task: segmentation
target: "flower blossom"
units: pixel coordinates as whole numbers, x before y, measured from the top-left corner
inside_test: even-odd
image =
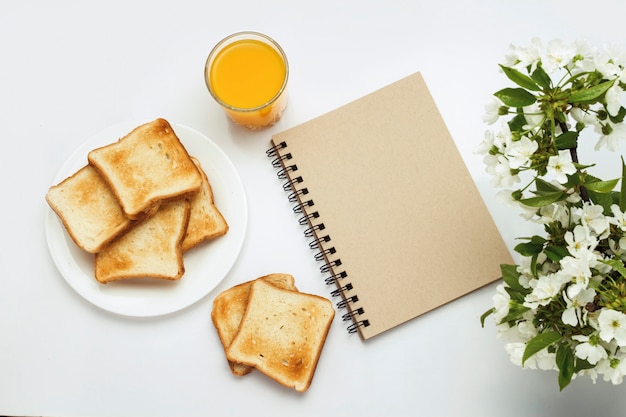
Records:
[[[597,365],[597,369],[598,373],[603,374],[604,381],[611,381],[615,385],[621,384],[623,382],[623,378],[626,373],[626,355],[620,352],[613,356],[605,359],[600,360]]]
[[[599,239],[606,238],[610,230],[609,229],[610,225],[609,218],[605,216],[603,207],[599,205],[588,204],[584,204],[580,213],[581,222],[583,225],[588,227],[595,232]]]
[[[509,45],[509,50],[505,57],[507,67],[508,66],[513,67],[521,71],[525,70],[529,67],[531,72],[535,70],[540,60],[540,52],[543,48],[541,39],[537,38],[533,38],[531,41],[532,46],[528,47],[521,47],[514,45]]]
[[[606,109],[609,114],[613,117],[617,115],[621,107],[620,97],[624,92],[617,82],[605,93]]]
[[[551,156],[548,161],[547,172],[555,178],[557,182],[562,183],[566,183],[568,180],[567,175],[575,174],[576,170],[574,165],[565,152],[561,152],[557,155]]]
[[[596,131],[601,134],[601,135],[595,147],[595,150],[600,150],[605,146],[611,151],[617,151],[620,141],[626,138],[626,126],[623,124],[614,124],[608,119],[604,125],[600,124],[596,125]]]
[[[547,274],[541,276],[533,282],[531,284],[533,291],[525,297],[524,306],[531,308],[536,308],[541,305],[542,306],[548,305],[552,300],[556,296],[560,293],[564,283],[562,277],[556,274]]]
[[[524,127],[524,129],[529,130],[539,127],[545,119],[545,115],[537,103],[533,103],[532,105],[524,107],[524,116],[527,123]]]
[[[581,157],[580,163],[574,163],[575,151],[589,133],[596,136],[595,149],[617,150],[626,135],[626,122],[623,117],[626,88],[626,49],[592,48],[586,41],[567,44],[557,39],[544,44],[540,39],[533,39],[529,47],[510,45],[502,70],[513,83],[532,94],[537,102],[519,109],[508,109],[515,102],[493,96],[486,105],[482,120],[495,128],[487,132],[477,152],[481,154],[492,185],[499,188],[498,198],[515,203],[523,218],[544,232],[532,232],[523,239],[530,243],[514,247],[520,256],[516,266],[516,285],[503,283],[497,287],[491,312],[496,322],[497,336],[502,340],[511,362],[528,369],[553,369],[559,371],[559,383],[567,385],[572,378],[587,376],[595,382],[599,377],[618,385],[626,377],[626,309],[622,299],[626,281],[622,266],[626,267],[626,213],[616,203],[605,213],[611,201],[624,201],[619,189],[610,193],[594,192],[590,182],[596,180],[589,170],[598,164]],[[546,330],[559,332],[559,343],[538,352],[528,346],[541,340],[535,337]],[[556,364],[556,352],[573,355],[579,366],[573,369]],[[565,106],[550,101],[553,92],[572,104]],[[591,96],[582,103],[567,97],[580,92]],[[613,84],[605,91],[597,84],[606,80]],[[580,185],[587,185],[588,193],[582,192]],[[524,352],[533,354],[523,362]],[[524,183],[515,189],[517,181]]]
[[[597,124],[597,119],[587,110],[583,110],[577,107],[573,107],[570,114],[576,122],[581,123],[585,126],[589,125],[593,126]]]
[[[513,173],[508,160],[502,155],[486,155],[483,160],[487,166],[486,171],[492,175],[491,184],[495,187],[510,187],[515,183],[521,181],[518,175]]]
[[[595,334],[590,336],[578,335],[573,335],[571,339],[582,342],[576,346],[574,352],[577,357],[581,359],[586,360],[592,365],[596,365],[600,360],[608,358],[608,354],[605,348],[600,345],[600,341],[598,336]]]
[[[564,239],[567,244],[567,248],[569,253],[575,256],[583,251],[587,251],[596,247],[598,242],[596,238],[592,236],[588,227],[581,225],[577,225],[573,231],[565,232]]]
[[[608,342],[615,340],[619,346],[626,346],[626,315],[618,311],[609,309],[603,309],[598,318],[598,322],[600,330],[599,336],[603,341]]]
[[[483,115],[483,122],[484,122],[490,125],[494,124],[500,116],[500,108],[504,105],[499,99],[494,96],[490,98],[488,102],[485,105],[484,109],[485,111]]]
[[[538,223],[542,224],[546,224],[551,223],[556,221],[564,227],[568,227],[570,220],[570,212],[566,206],[560,203],[554,203],[549,205],[541,207],[538,212],[539,216]]]
[[[483,139],[474,153],[481,155],[485,155],[489,153],[493,147],[494,145],[494,135],[492,131],[488,130],[484,133]]]
[[[565,44],[561,39],[555,39],[550,41],[541,56],[541,60],[544,70],[549,73],[557,72],[557,70],[567,68],[571,63],[576,53],[575,48],[571,45]]]
[[[609,219],[610,223],[618,227],[622,232],[626,232],[626,213],[622,212],[618,205],[611,205],[611,210],[613,214],[613,217]],[[613,243],[612,248],[615,252],[622,252],[626,247],[626,234],[622,235],[617,243],[618,247],[617,248]]]
[[[538,147],[537,142],[533,141],[526,137],[522,137],[520,140],[512,142],[507,151],[509,166],[514,169],[517,169],[528,164],[533,154],[537,151]]]
[[[499,284],[496,289],[496,294],[492,297],[494,308],[494,318],[496,323],[500,323],[503,318],[507,316],[509,312],[510,298],[509,294],[506,291],[503,284]]]
[[[588,288],[577,291],[572,291],[573,295],[568,294],[567,289],[564,293],[564,296],[567,306],[562,315],[562,322],[573,327],[586,325],[586,319],[587,313],[585,306],[593,301],[596,294],[595,290]],[[574,287],[569,287],[568,290],[571,288],[576,288]]]
[[[544,349],[538,352],[529,358],[522,364],[523,355],[526,345],[523,343],[517,342],[505,345],[505,349],[509,355],[510,360],[517,365],[524,368],[531,369],[552,370],[556,368],[556,354],[548,351],[548,349]]]

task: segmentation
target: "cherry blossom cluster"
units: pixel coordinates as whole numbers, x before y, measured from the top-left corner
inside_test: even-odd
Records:
[[[599,377],[614,384],[620,384],[626,375],[626,201],[626,166],[623,161],[615,178],[604,180],[591,174],[590,169],[595,163],[579,160],[579,142],[595,139],[595,148],[616,151],[626,135],[626,109],[622,104],[626,82],[626,53],[610,48],[594,48],[583,42],[565,43],[557,39],[546,43],[536,39],[527,47],[512,46],[500,68],[512,85],[497,92],[486,106],[484,120],[490,126],[477,152],[484,155],[484,163],[495,187],[522,210],[524,218],[541,226],[543,234],[521,239],[515,248],[519,261],[517,265],[502,265],[503,282],[497,286],[493,307],[481,319],[492,315],[507,352],[514,363],[526,369],[556,370],[561,390],[577,376],[587,375],[595,382]]]

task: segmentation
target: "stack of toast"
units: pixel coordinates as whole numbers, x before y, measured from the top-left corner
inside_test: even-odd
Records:
[[[79,248],[95,255],[94,275],[99,283],[135,278],[178,279],[184,275],[183,253],[210,239],[226,234],[230,226],[215,204],[210,183],[198,160],[189,154],[167,120],[160,118],[137,127],[118,141],[88,152],[86,165],[59,183],[50,187],[46,195],[47,202],[61,220],[69,235]]]
[[[331,301],[315,295],[299,292],[295,286],[294,277],[288,274],[270,274],[232,287],[219,294],[214,300],[211,317],[225,351],[229,367],[234,375],[243,376],[256,369],[283,385],[302,393],[309,388],[331,324],[335,314]]]

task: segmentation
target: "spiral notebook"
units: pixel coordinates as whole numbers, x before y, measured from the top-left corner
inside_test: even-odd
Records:
[[[335,288],[328,291],[336,298],[337,307],[346,311],[342,316],[350,333],[358,333],[363,340],[371,338],[486,285],[500,278],[500,263],[512,263],[510,255],[419,72],[298,126],[273,135],[271,148],[267,151],[296,214],[326,282]]]

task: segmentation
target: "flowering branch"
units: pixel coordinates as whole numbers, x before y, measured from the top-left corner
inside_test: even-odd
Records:
[[[528,48],[512,46],[505,63],[499,67],[514,86],[499,90],[487,106],[484,121],[491,125],[500,122],[498,131],[488,130],[479,149],[494,187],[503,188],[510,201],[522,208],[526,218],[543,226],[544,234],[523,239],[515,248],[520,258],[519,265],[502,265],[503,282],[497,288],[493,306],[480,320],[493,315],[500,337],[506,341],[506,349],[513,362],[524,368],[554,369],[558,371],[559,387],[563,389],[578,375],[589,375],[595,382],[599,375],[615,384],[621,383],[626,372],[626,185],[626,166],[622,160],[621,176],[608,180],[597,178],[588,171],[594,164],[584,165],[579,159],[578,148],[584,132],[592,132],[599,136],[595,149],[616,150],[620,140],[626,137],[625,110],[620,101],[626,86],[626,55],[592,48],[583,42],[567,45],[557,39],[545,45],[540,40],[534,40]],[[622,189],[615,190],[621,179]]]

